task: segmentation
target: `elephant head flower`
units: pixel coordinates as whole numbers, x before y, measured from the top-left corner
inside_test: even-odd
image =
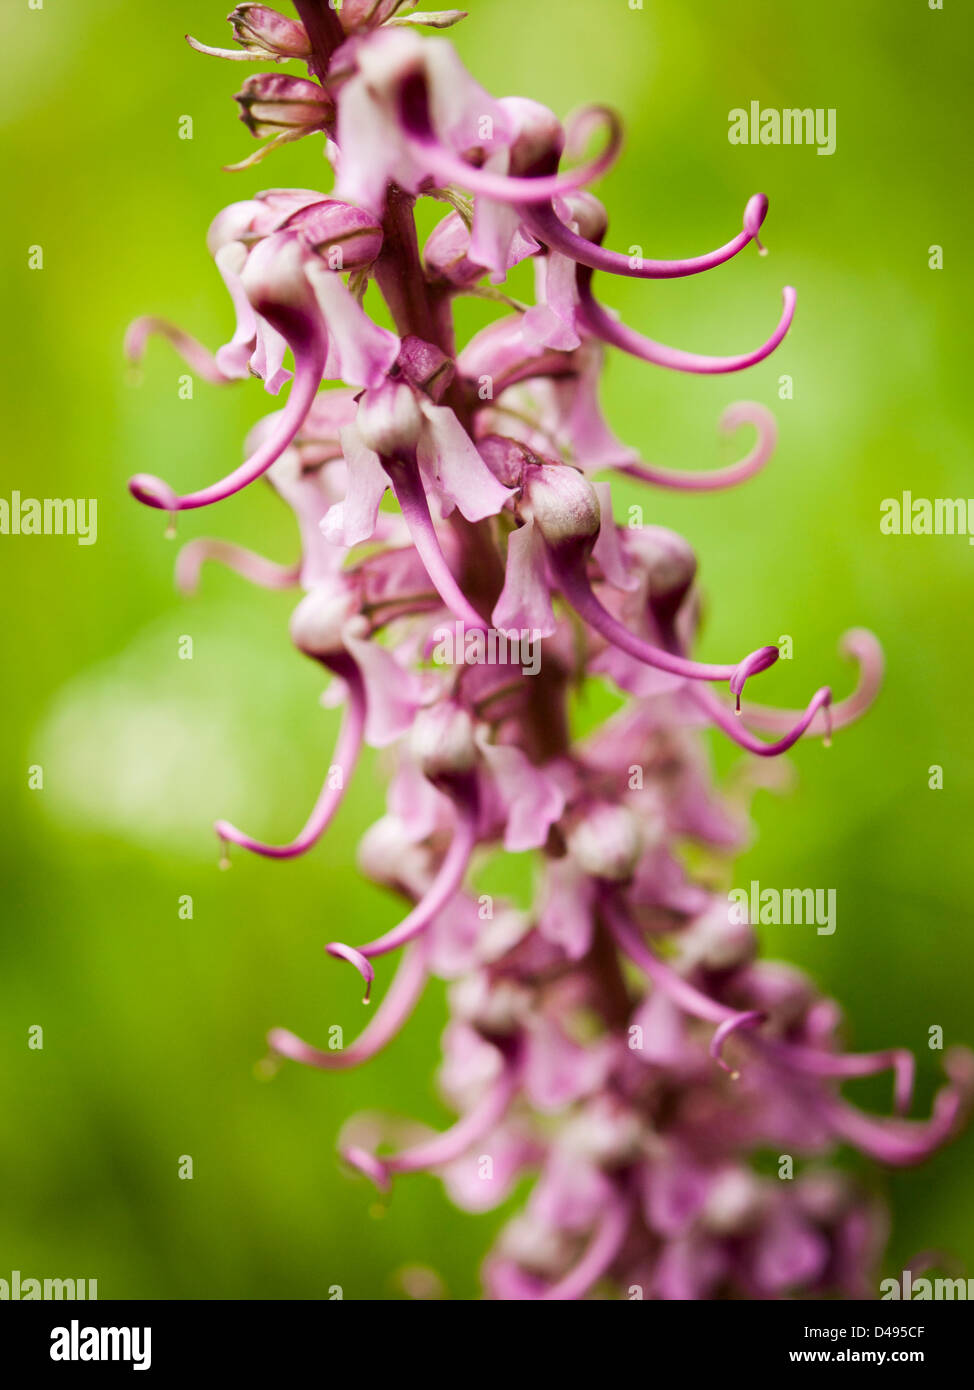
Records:
[[[701,274],[761,246],[768,199],[752,195],[735,234],[715,250],[671,262],[606,249],[608,217],[587,188],[618,156],[620,126],[614,114],[596,107],[566,125],[532,100],[490,96],[446,40],[420,32],[455,21],[387,0],[297,0],[297,21],[245,4],[230,15],[243,59],[304,60],[310,77],[249,77],[240,99],[249,128],[276,141],[320,134],[336,179],[332,191],[274,190],[231,205],[213,222],[207,243],[233,302],[237,328],[216,354],[159,318],[139,320],[127,338],[131,358],[161,331],[202,377],[219,384],[254,375],[287,402],[252,432],[247,460],[218,481],[186,494],[143,474],[129,484],[139,502],[172,513],[210,506],[265,477],[294,513],[301,555],[285,565],[219,541],[193,540],[178,562],[181,585],[195,587],[203,561],[223,561],[258,586],[303,590],[290,623],[293,644],[331,676],[328,699],[345,707],[341,733],[318,800],[292,842],[273,846],[220,820],[222,844],[285,860],[312,850],[336,815],[365,743],[386,750],[392,769],[385,812],[361,842],[361,869],[407,904],[402,914],[322,945],[357,970],[371,999],[378,957],[402,956],[361,1037],[342,1051],[324,1050],[279,1027],[268,1036],[274,1054],[326,1072],[366,1062],[400,1033],[431,976],[450,981],[441,1087],[458,1120],[440,1134],[369,1117],[349,1125],[339,1144],[347,1164],[386,1194],[409,1172],[436,1172],[457,1204],[479,1212],[500,1204],[523,1174],[535,1179],[525,1207],[506,1225],[483,1271],[488,1296],[516,1300],[580,1300],[598,1287],[624,1298],[865,1296],[884,1237],[884,1214],[829,1162],[841,1143],[889,1166],[917,1163],[957,1132],[974,1091],[971,1054],[954,1049],[928,1119],[911,1118],[914,1060],[905,1050],[850,1051],[837,1007],[796,970],[761,960],[754,923],[733,919],[712,881],[689,870],[688,843],[714,857],[741,847],[746,811],[713,785],[700,734],[712,726],[752,755],[775,759],[802,737],[830,737],[866,712],[883,675],[880,645],[862,629],[845,638],[859,673],[854,692],[838,702],[821,686],[798,712],[751,703],[780,652],[754,634],[751,652],[713,663],[692,656],[701,610],[693,548],[663,526],[620,527],[612,514],[617,477],[696,492],[741,484],[768,463],[776,442],[773,417],[758,403],[735,402],[721,424],[757,430],[752,450],[732,468],[694,474],[644,463],[610,432],[597,390],[607,348],[687,374],[739,373],[772,353],[792,326],[796,292],[785,287],[780,321],[760,347],[723,358],[659,345],[603,308],[593,291],[595,273],[661,280]],[[527,908],[476,891],[476,869],[495,852],[531,854],[536,888]],[[613,682],[627,705],[586,739],[573,737],[569,700],[590,676]],[[504,308],[489,326],[458,347],[453,310],[458,297],[480,290]],[[893,1116],[867,1114],[842,1094],[845,1081],[884,1072],[893,1076]],[[753,1158],[769,1146],[803,1161],[794,1184],[759,1176]],[[535,303],[524,306],[499,289],[509,270],[528,258],[535,264]],[[427,195],[451,207],[420,253],[412,208]],[[603,131],[600,154],[570,165],[593,128]],[[539,660],[525,665],[514,640],[526,630],[539,645]],[[372,317],[381,296],[395,330]],[[457,637],[442,657],[444,623]]]

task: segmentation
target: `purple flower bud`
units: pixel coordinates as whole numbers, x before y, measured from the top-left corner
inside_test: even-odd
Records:
[[[562,125],[550,110],[538,102],[525,98],[513,97],[504,99],[502,104],[515,123],[516,133],[510,148],[510,174],[517,176],[531,176],[549,173],[556,168],[564,147],[565,139]]]
[[[602,802],[589,808],[582,818],[578,820],[568,835],[568,850],[582,871],[596,878],[619,882],[628,881],[632,876],[644,847],[644,838],[637,818],[632,811],[621,805]]]
[[[313,291],[304,272],[308,254],[296,234],[276,233],[260,241],[248,258],[242,272],[241,279],[245,292],[256,310],[273,321],[282,311],[295,310],[306,313],[313,312],[315,302]]]
[[[309,80],[280,73],[253,74],[245,80],[241,91],[235,97],[241,108],[240,118],[255,138],[262,139],[288,133],[309,133],[326,128],[334,119],[334,104],[332,98],[321,86]]]
[[[279,229],[294,215],[302,209],[320,201],[320,194],[308,190],[294,189],[269,190],[250,200],[231,204],[219,212],[211,224],[207,234],[207,248],[214,257],[220,249],[231,241],[240,241],[248,245]]]
[[[272,58],[308,58],[311,53],[311,46],[305,28],[299,21],[288,18],[264,5],[247,3],[237,6],[228,17],[236,41],[246,50]]]
[[[601,242],[608,228],[608,218],[604,205],[593,195],[581,189],[566,195],[564,200],[569,210],[571,221],[581,236],[592,242]]]
[[[358,433],[366,447],[381,456],[395,458],[416,448],[424,422],[415,391],[405,383],[390,380],[364,394],[360,402],[356,422]]]
[[[548,545],[555,548],[571,547],[576,544],[593,542],[599,532],[601,516],[598,498],[592,486],[580,472],[570,466],[546,464],[530,465],[524,470],[524,501],[540,533]]]
[[[291,617],[289,628],[292,641],[305,654],[318,659],[325,660],[343,653],[345,626],[354,612],[354,599],[349,591],[333,593],[323,589],[315,589],[308,593],[300,602]]]
[[[426,242],[423,255],[428,274],[433,281],[439,280],[458,288],[463,288],[475,283],[485,275],[485,268],[469,259],[470,231],[458,213],[452,211],[434,228]]]
[[[342,27],[348,35],[377,28],[392,18],[408,3],[415,3],[415,0],[343,0],[336,8]]]
[[[410,752],[425,776],[432,781],[471,772],[476,763],[477,753],[472,719],[467,711],[455,703],[445,701],[417,713],[410,736]]]
[[[438,404],[455,375],[455,367],[450,357],[438,347],[410,333],[403,338],[396,365],[403,378]]]
[[[334,271],[354,271],[370,266],[380,254],[383,239],[381,227],[373,215],[360,208],[331,199],[326,199],[300,209],[288,219],[284,226],[298,233],[302,241]]]

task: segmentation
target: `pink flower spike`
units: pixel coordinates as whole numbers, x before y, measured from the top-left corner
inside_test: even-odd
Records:
[[[767,213],[768,201],[764,194],[756,194],[749,201],[745,209],[743,230],[723,246],[701,256],[679,260],[650,260],[610,251],[570,230],[551,206],[538,207],[526,205],[521,209],[524,223],[536,238],[551,249],[571,258],[582,266],[632,278],[658,279],[681,278],[710,270],[733,258],[753,240],[760,247],[757,234]]]
[[[721,417],[720,427],[723,432],[731,432],[749,423],[757,429],[757,440],[746,456],[737,463],[710,471],[694,472],[663,468],[623,458],[619,463],[608,462],[604,465],[635,479],[654,485],[689,492],[713,491],[735,486],[760,472],[773,454],[777,441],[777,427],[774,417],[766,407],[753,402],[739,402],[728,407]]]
[[[306,852],[321,838],[341,804],[345,789],[353,773],[361,750],[366,714],[365,686],[355,661],[333,659],[330,663],[345,682],[348,692],[348,709],[340,733],[333,760],[318,798],[303,829],[293,841],[283,846],[270,845],[250,837],[225,820],[216,821],[214,828],[221,841],[233,843],[266,857],[278,859],[292,859]]]
[[[783,309],[778,325],[768,340],[758,348],[748,353],[726,357],[702,355],[668,347],[640,334],[619,321],[597,303],[591,292],[589,273],[580,273],[580,319],[595,337],[633,356],[665,368],[697,374],[721,374],[743,370],[764,360],[776,349],[786,335],[793,321],[796,298],[796,291],[788,286],[782,291]]]
[[[280,402],[251,429],[230,475],[184,497],[156,476],[131,479],[136,498],[170,515],[228,497],[262,475],[298,533],[300,564],[284,566],[231,542],[195,539],[178,554],[176,582],[193,591],[211,560],[268,589],[297,587],[289,639],[332,678],[320,701],[341,720],[327,776],[295,840],[268,845],[218,820],[226,869],[233,844],[273,860],[294,860],[323,837],[365,748],[375,750],[386,802],[358,844],[356,869],[396,904],[364,927],[332,922],[323,954],[355,967],[369,1005],[381,956],[392,955],[374,1008],[345,1042],[334,1028],[319,1048],[284,1027],[269,1030],[265,1076],[289,1060],[333,1074],[369,1061],[398,1036],[431,982],[449,1010],[435,1085],[453,1117],[445,1131],[364,1114],[337,1141],[344,1163],[387,1195],[398,1174],[429,1171],[463,1210],[496,1211],[504,1226],[483,1268],[485,1297],[509,1301],[874,1299],[888,1233],[884,1202],[839,1154],[845,1144],[889,1166],[921,1162],[956,1135],[974,1103],[974,1054],[950,1049],[929,1120],[910,1119],[916,1063],[906,1048],[846,1052],[842,1009],[800,967],[764,956],[762,920],[826,920],[804,889],[780,890],[773,913],[757,884],[727,894],[729,859],[748,848],[752,794],[791,786],[791,769],[772,760],[808,733],[828,739],[872,705],[884,658],[873,635],[856,629],[841,644],[859,668],[838,705],[823,685],[802,711],[751,705],[749,682],[788,650],[767,644],[727,664],[696,660],[706,609],[691,541],[626,505],[633,480],[693,495],[752,479],[776,448],[776,421],[762,404],[736,401],[719,418],[730,439],[712,465],[676,455],[692,472],[645,463],[611,429],[600,391],[610,348],[691,375],[732,373],[764,361],[792,327],[796,291],[786,286],[777,330],[755,351],[718,357],[666,347],[630,327],[594,293],[596,271],[645,282],[695,276],[761,245],[768,198],[751,196],[736,236],[702,255],[666,260],[608,250],[609,213],[588,185],[617,158],[621,126],[612,111],[591,107],[570,125],[529,96],[494,97],[469,74],[451,42],[419,32],[459,16],[421,12],[420,0],[294,0],[297,21],[261,4],[235,2],[229,21],[243,60],[266,55],[269,71],[242,70],[241,118],[262,146],[239,169],[314,131],[333,190],[276,187],[232,203],[213,218],[205,242],[233,306],[233,335],[215,353],[160,318],[139,319],[125,337],[133,363],[157,333],[213,384],[254,376]],[[894,1113],[874,1116],[853,1105],[857,1079],[890,1073]],[[711,767],[710,728],[752,754],[737,771]],[[411,1299],[447,1292],[430,1271],[397,1281]],[[794,1182],[775,1182],[768,1152],[801,1156]],[[429,238],[421,198],[451,208]],[[287,57],[306,63],[308,81],[274,66]],[[198,460],[192,488],[217,475]]]

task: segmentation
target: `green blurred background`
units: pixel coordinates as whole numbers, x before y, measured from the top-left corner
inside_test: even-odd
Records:
[[[98,497],[99,541],[0,537],[3,604],[3,930],[0,939],[0,1275],[97,1277],[101,1297],[324,1297],[338,1284],[348,1299],[398,1297],[404,1265],[432,1266],[453,1298],[477,1297],[477,1265],[501,1217],[458,1214],[428,1177],[403,1180],[385,1214],[335,1164],[335,1134],[347,1114],[372,1108],[448,1122],[432,1082],[445,1003],[434,987],[399,1043],[362,1072],[328,1077],[291,1065],[267,1082],[256,1071],[268,1026],[282,1024],[321,1044],[334,1022],[353,1035],[363,1021],[357,991],[321,950],[325,939],[361,940],[394,921],[396,904],[358,880],[352,846],[381,808],[381,781],[366,768],[324,845],[294,865],[237,855],[231,873],[218,873],[210,821],[223,814],[256,833],[285,838],[301,824],[331,751],[337,715],[317,707],[321,678],[287,643],[288,595],[264,594],[210,567],[197,600],[178,599],[161,521],[127,496],[132,471],[158,472],[185,489],[216,477],[239,459],[243,433],[269,405],[256,384],[178,397],[182,366],[164,343],[151,344],[141,385],[130,381],[119,351],[125,325],[140,312],[160,312],[214,346],[228,336],[230,309],[202,238],[221,205],[269,185],[328,186],[316,141],[289,147],[249,174],[220,172],[252,148],[230,97],[251,70],[192,54],[181,35],[224,44],[227,0],[6,2],[3,107],[4,482],[0,494]],[[731,495],[646,495],[646,518],[684,531],[698,551],[709,610],[701,651],[712,658],[791,635],[795,654],[762,683],[762,699],[798,704],[823,680],[848,688],[836,638],[859,623],[881,635],[890,667],[876,712],[825,752],[818,744],[798,749],[794,790],[757,799],[755,840],[734,881],[837,888],[838,932],[828,939],[797,927],[768,930],[766,948],[800,963],[845,1004],[857,1048],[907,1044],[920,1052],[922,1108],[939,1070],[926,1030],[940,1024],[948,1041],[973,1040],[971,911],[970,550],[963,537],[882,537],[878,504],[906,488],[927,497],[969,496],[970,185],[956,161],[970,128],[969,13],[916,0],[689,0],[631,10],[625,0],[471,0],[472,15],[452,35],[469,67],[495,94],[530,94],[563,114],[587,100],[615,103],[628,124],[625,156],[600,190],[611,211],[611,244],[655,255],[693,254],[732,236],[751,192],[768,192],[767,259],[749,253],[714,274],[672,283],[602,285],[609,300],[653,337],[709,353],[750,349],[774,326],[783,283],[799,287],[796,327],[771,361],[739,378],[683,378],[617,358],[609,367],[605,397],[616,431],[656,463],[699,468],[733,460],[748,440],[718,441],[715,422],[726,403],[747,396],[777,409],[781,447],[765,474]],[[889,1268],[932,1245],[971,1255],[974,1214],[970,1136],[917,1172],[878,1178],[896,1213]],[[728,144],[728,112],[755,99],[763,105],[837,108],[837,152]],[[180,535],[222,534],[284,561],[296,553],[289,515],[260,487],[212,512],[183,515]],[[779,375],[793,376],[794,400],[777,401]],[[179,1156],[193,1156],[194,1181],[177,1179]],[[44,766],[44,790],[27,790],[32,764]],[[40,1024],[44,1051],[27,1050],[28,1027]],[[944,246],[944,270],[927,268],[932,243]],[[930,764],[943,766],[943,790],[927,789]],[[28,247],[40,244],[44,270],[27,269]],[[177,659],[181,636],[193,636],[194,660]],[[183,894],[194,898],[192,921],[177,915]],[[886,1085],[864,1097],[887,1107]]]

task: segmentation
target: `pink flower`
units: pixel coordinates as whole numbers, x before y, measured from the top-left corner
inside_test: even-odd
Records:
[[[883,1213],[828,1162],[840,1144],[889,1166],[918,1163],[958,1132],[974,1096],[974,1057],[955,1047],[927,1119],[912,1118],[913,1056],[896,1046],[865,1054],[843,1045],[838,1007],[796,969],[760,960],[758,936],[693,869],[688,844],[725,854],[747,842],[746,806],[714,785],[698,732],[712,725],[749,753],[772,760],[804,736],[829,738],[865,713],[882,681],[882,654],[872,634],[857,629],[843,641],[859,672],[852,694],[837,702],[824,686],[797,712],[751,702],[750,692],[780,656],[768,643],[719,663],[693,658],[700,605],[693,548],[662,526],[618,526],[607,472],[692,492],[742,483],[770,460],[776,427],[763,405],[734,403],[721,427],[757,431],[748,453],[730,468],[691,474],[644,462],[616,439],[601,413],[598,384],[607,346],[692,375],[737,372],[768,356],[790,328],[796,297],[788,287],[778,328],[756,349],[722,359],[662,346],[619,321],[594,296],[594,272],[661,280],[703,273],[759,245],[768,199],[754,195],[733,238],[709,253],[667,262],[606,250],[607,216],[586,188],[619,154],[619,121],[599,107],[566,126],[525,98],[494,99],[469,75],[449,43],[417,32],[455,22],[455,11],[433,18],[390,0],[347,0],[339,15],[321,0],[297,0],[301,24],[252,4],[230,15],[243,58],[303,59],[309,79],[267,73],[248,79],[239,99],[251,131],[276,143],[319,132],[337,176],[334,194],[279,189],[231,205],[212,222],[207,244],[230,295],[237,326],[216,354],[159,318],[138,321],[126,344],[138,360],[151,333],[162,333],[204,379],[218,384],[255,374],[274,395],[290,380],[286,402],[252,431],[247,460],[219,481],[182,496],[163,480],[139,474],[129,486],[141,503],[173,513],[217,503],[265,476],[294,515],[300,558],[285,564],[216,540],[193,540],[177,563],[181,587],[195,588],[204,562],[221,561],[258,586],[302,590],[289,626],[294,645],[332,677],[326,699],[343,707],[341,730],[317,800],[291,842],[272,846],[220,820],[220,841],[280,860],[309,852],[337,816],[365,744],[385,750],[391,771],[386,810],[360,843],[360,869],[402,901],[382,924],[345,924],[324,950],[360,973],[368,1003],[381,956],[400,954],[398,969],[358,1039],[336,1053],[277,1027],[268,1036],[274,1053],[325,1072],[367,1062],[404,1028],[431,975],[451,982],[440,1086],[457,1119],[438,1133],[373,1117],[348,1127],[339,1144],[346,1163],[385,1194],[407,1173],[433,1171],[465,1210],[493,1210],[525,1178],[534,1182],[523,1209],[506,1224],[483,1272],[490,1297],[567,1302],[597,1292],[658,1299],[866,1297],[885,1234]],[[488,296],[523,259],[534,260],[535,293],[457,349],[454,302],[489,276]],[[529,856],[535,891],[519,906],[480,888],[482,863],[499,852]],[[627,703],[585,738],[572,729],[589,678],[607,678]],[[892,1115],[865,1113],[842,1094],[846,1081],[884,1073],[892,1079]],[[422,193],[451,204],[420,255],[412,209]],[[801,1168],[793,1184],[758,1176],[753,1156],[768,1148],[793,1155]],[[606,135],[599,155],[561,167],[594,126]],[[396,331],[371,317],[381,294]]]

